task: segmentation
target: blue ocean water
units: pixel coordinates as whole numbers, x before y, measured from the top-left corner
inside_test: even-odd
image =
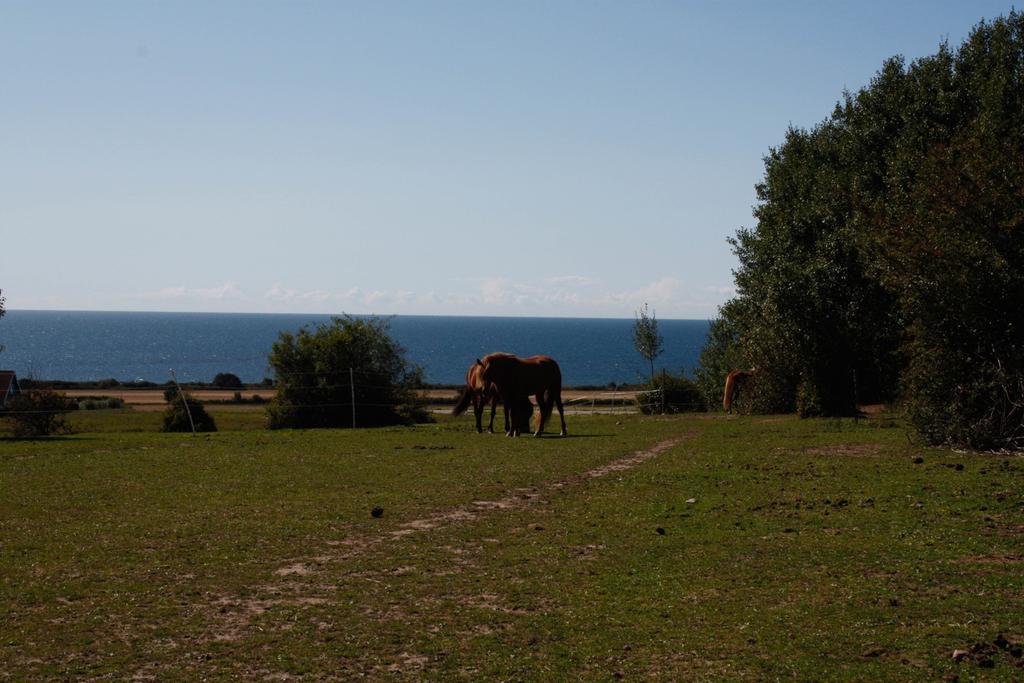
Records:
[[[180,381],[209,381],[219,372],[232,372],[246,382],[257,382],[271,374],[265,357],[281,331],[296,331],[305,325],[331,321],[328,315],[47,311],[12,310],[0,320],[0,343],[7,348],[0,356],[0,369],[14,369],[20,376],[81,381],[105,379],[167,381],[172,368]],[[468,364],[491,351],[507,351],[521,356],[548,354],[560,362],[565,386],[621,384],[641,381],[649,374],[649,367],[632,346],[633,319],[400,316],[390,318],[391,335],[407,349],[407,358],[423,367],[428,383],[461,384]],[[664,352],[656,361],[656,368],[689,373],[697,363],[710,324],[705,320],[657,320],[664,342]]]

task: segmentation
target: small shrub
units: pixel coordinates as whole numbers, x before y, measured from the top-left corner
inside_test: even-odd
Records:
[[[90,411],[91,410],[116,409],[124,408],[124,400],[116,397],[98,396],[87,396],[78,398],[78,409]]]
[[[677,376],[666,373],[655,377],[653,382],[648,383],[638,395],[637,400],[640,410],[644,414],[662,414],[663,405],[665,413],[703,412],[708,409],[699,387],[692,381],[682,376]],[[663,389],[665,393],[664,403],[660,393]]]
[[[232,373],[219,373],[212,379],[212,385],[218,388],[222,388],[226,389],[233,388],[242,388],[243,384],[239,377]]]
[[[66,413],[78,409],[78,404],[73,400],[68,398],[63,394],[47,390],[35,390],[18,394],[9,400],[3,415],[13,423],[12,432],[17,438],[33,438],[71,432],[66,420]]]
[[[262,404],[267,401],[261,396],[257,394],[253,394],[250,400],[251,404]]]
[[[193,421],[197,432],[213,432],[217,430],[213,417],[207,413],[202,403],[186,395],[185,399],[180,396],[170,402],[164,413],[162,431],[167,432],[191,432]],[[191,423],[189,417],[189,411],[191,415]]]
[[[928,445],[947,444],[979,450],[1021,449],[1024,445],[1024,371],[1012,364],[990,356],[983,351],[971,358],[951,352],[934,344],[919,343],[903,376],[904,403],[910,420]]]
[[[818,385],[805,379],[798,384],[795,398],[797,413],[801,418],[818,417],[826,413],[822,407],[822,399],[820,395]]]

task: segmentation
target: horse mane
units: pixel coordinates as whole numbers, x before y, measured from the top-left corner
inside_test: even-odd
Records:
[[[482,379],[482,371],[491,360],[498,358],[515,358],[513,354],[502,352],[494,352],[479,359],[467,369],[466,381],[459,399],[452,411],[452,416],[460,416],[472,405],[475,396],[485,394],[487,390]]]

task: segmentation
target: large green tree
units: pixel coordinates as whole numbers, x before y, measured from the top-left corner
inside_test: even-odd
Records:
[[[754,409],[773,412],[798,408],[803,415],[852,413],[858,401],[886,398],[895,385],[895,364],[889,359],[897,332],[891,296],[869,277],[850,217],[854,200],[850,191],[849,171],[842,163],[847,149],[846,132],[829,121],[810,131],[788,130],[784,144],[765,157],[765,179],[757,186],[756,229],[740,229],[731,243],[740,263],[735,273],[737,296],[719,312],[722,320],[713,327],[704,361],[729,358],[729,364],[703,368],[704,384],[720,386],[730,367],[758,367]]]
[[[273,346],[267,362],[275,373],[277,393],[268,406],[269,427],[273,428],[346,427],[357,426],[363,427],[405,423],[426,417],[416,409],[415,388],[422,383],[422,370],[406,361],[404,349],[390,336],[387,320],[379,318],[359,318],[345,316],[334,318],[331,323],[302,328],[296,333],[283,332]]]
[[[732,243],[739,260],[736,297],[723,307],[709,339],[698,378],[710,387],[731,365],[757,366],[761,410],[796,407],[804,414],[849,412],[857,401],[886,400],[901,391],[912,419],[927,440],[981,447],[1018,446],[1024,444],[1024,375],[1021,298],[1024,149],[1024,17],[1014,11],[1006,17],[978,24],[957,51],[941,44],[935,54],[907,65],[900,57],[887,60],[869,86],[844,96],[829,118],[811,130],[789,130],[784,142],[765,158],[765,178],[758,186],[757,226],[739,231]]]

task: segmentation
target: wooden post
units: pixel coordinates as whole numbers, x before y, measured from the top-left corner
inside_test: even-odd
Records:
[[[661,398],[662,408],[662,415],[666,414],[666,371],[663,367],[662,376]]]
[[[355,395],[354,372],[353,368],[350,367],[350,384],[351,398],[352,428],[356,428],[356,402]]]

